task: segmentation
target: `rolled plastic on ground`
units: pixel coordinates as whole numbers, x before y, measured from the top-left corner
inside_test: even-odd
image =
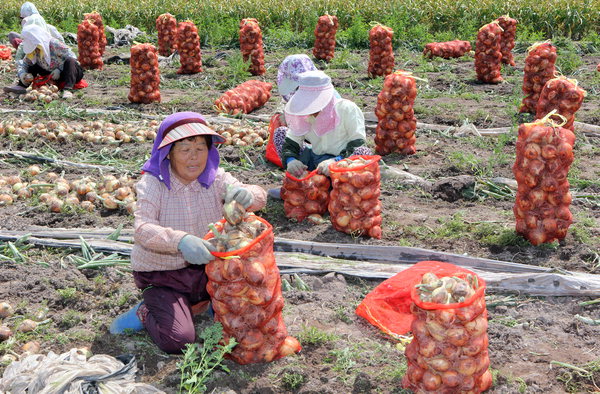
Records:
[[[241,20],[239,33],[240,45],[240,49],[242,53],[244,61],[250,60],[251,64],[250,63],[249,71],[251,74],[256,76],[265,74],[266,70],[264,63],[264,55],[262,33],[257,19],[253,18],[246,18]]]
[[[153,102],[161,102],[160,85],[160,75],[156,48],[151,44],[139,44],[131,47],[131,57],[130,61],[131,73],[131,79],[130,92],[128,96],[129,101],[135,103],[142,103],[147,104]]]
[[[98,27],[90,20],[86,19],[78,25],[77,39],[78,47],[78,60],[82,68],[89,70],[94,69],[103,69],[103,61],[99,46],[99,42],[100,36]]]
[[[284,301],[281,290],[280,276],[273,252],[274,236],[272,226],[262,218],[252,215],[246,220],[258,220],[266,225],[266,229],[248,245],[235,251],[215,253],[216,259],[205,266],[208,279],[207,290],[210,295],[216,321],[222,323],[225,343],[233,336],[238,343],[229,357],[239,364],[269,362],[300,351],[301,347],[296,339],[288,335],[282,316]],[[226,221],[223,220],[216,224],[220,231]],[[204,239],[211,239],[214,235],[210,233]]]
[[[362,235],[380,239],[382,234],[381,226],[382,220],[381,216],[380,187],[380,178],[379,161],[381,157],[377,155],[371,156],[366,156],[355,155],[329,165],[333,189],[330,195],[330,201],[328,207],[331,223],[336,230],[349,234]]]
[[[338,27],[338,17],[327,14],[319,17],[314,33],[315,35],[315,41],[313,51],[313,55],[316,59],[323,60],[327,62],[331,61],[333,59],[335,50],[336,38],[336,34]]]
[[[98,38],[99,51],[101,56],[104,54],[107,43],[106,35],[105,34],[105,30],[102,17],[98,12],[95,11],[91,13],[84,13],[84,20],[89,20],[93,23],[98,27],[99,39]]]
[[[162,56],[170,56],[177,48],[177,32],[178,28],[176,18],[169,13],[164,13],[157,18],[155,23],[158,37],[158,53]]]
[[[177,39],[177,46],[180,57],[180,61],[181,65],[177,72],[179,74],[193,74],[202,72],[202,66],[200,42],[198,30],[193,21],[188,21],[184,22],[180,22],[178,26]]]
[[[471,51],[472,47],[469,41],[453,40],[454,41],[442,42],[434,42],[426,44],[426,45],[423,51],[423,56],[430,58],[437,57],[441,57],[446,59],[451,58],[457,58],[462,56]]]
[[[498,18],[497,20],[500,26],[503,30],[500,43],[500,47],[502,55],[502,63],[510,65],[515,66],[512,50],[515,45],[516,27],[519,22],[515,19],[511,18],[507,15]]]
[[[564,127],[574,132],[574,126],[575,114],[580,108],[586,93],[582,88],[578,87],[578,81],[561,76],[550,80],[544,85],[539,98],[536,109],[536,118],[541,119],[554,110],[560,115],[567,119]]]
[[[389,75],[385,78],[382,90],[379,94],[376,107],[375,113],[378,119],[378,124],[376,128],[376,135],[374,139],[376,147],[375,147],[377,154],[386,155],[395,152],[399,152],[403,154],[414,154],[416,151],[415,142],[416,120],[413,107],[417,92],[416,83],[414,78],[410,72],[399,70]]]
[[[572,215],[569,209],[572,198],[569,188],[568,173],[574,157],[573,150],[575,139],[574,133],[568,129],[559,126],[551,120],[549,114],[543,119],[530,123],[520,125],[518,132],[518,139],[516,145],[516,160],[513,166],[513,172],[518,185],[515,203],[513,209],[516,220],[516,231],[521,234],[534,245],[551,242],[565,238],[569,227],[572,222]]]
[[[271,95],[272,83],[255,80],[249,80],[227,91],[214,102],[215,106],[218,111],[235,115],[239,113],[249,113],[265,104],[269,99]]]
[[[281,191],[281,197],[284,202],[284,209],[286,217],[302,222],[308,216],[314,214],[323,215],[328,209],[330,181],[325,175],[318,174],[316,170],[309,173],[304,178],[297,178],[286,172]]]
[[[394,56],[392,43],[393,31],[391,28],[378,24],[369,30],[370,51],[368,67],[368,73],[369,77],[385,76],[390,74],[393,72],[394,64]]]
[[[543,88],[547,81],[555,77],[555,64],[557,56],[556,48],[550,42],[540,42],[532,45],[528,50],[528,55],[525,60],[524,75],[522,90],[526,97],[523,98],[519,113],[530,113],[535,114],[539,97]]]
[[[477,79],[486,83],[500,83],[503,79],[501,75],[501,62],[502,56],[500,43],[502,34],[502,29],[496,20],[494,22],[487,24],[480,28],[477,37],[475,55],[475,70],[477,75]]]

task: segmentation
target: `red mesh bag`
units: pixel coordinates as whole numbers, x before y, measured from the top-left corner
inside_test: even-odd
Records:
[[[107,38],[106,40],[105,30],[102,17],[98,12],[95,11],[91,13],[84,13],[84,20],[90,20],[98,29],[99,38],[98,39],[99,50],[101,57],[105,52],[105,48],[107,44]]]
[[[181,65],[177,72],[179,74],[193,74],[202,72],[202,65],[199,34],[197,28],[192,21],[188,21],[179,23],[177,34],[177,46],[180,56],[180,61]]]
[[[469,41],[453,40],[454,41],[442,42],[435,42],[426,44],[423,53],[424,56],[429,58],[438,57],[445,58],[445,59],[462,57],[462,56],[471,51],[472,47]]]
[[[331,185],[330,180],[326,176],[319,174],[314,170],[302,178],[297,178],[286,172],[281,191],[281,197],[284,202],[284,209],[286,217],[302,222],[308,216],[312,214],[322,215],[327,211],[329,200],[329,189]]]
[[[205,266],[208,279],[207,290],[210,295],[216,321],[222,323],[224,334],[223,341],[228,342],[231,337],[235,338],[238,344],[228,356],[239,364],[269,362],[300,351],[301,347],[296,339],[288,335],[282,316],[284,301],[281,290],[280,276],[273,252],[274,236],[272,226],[262,218],[252,215],[246,220],[258,220],[266,225],[266,229],[248,245],[236,251],[213,253],[217,258]],[[226,221],[222,220],[215,226],[220,230]],[[212,231],[204,239],[209,239],[213,237]]]
[[[245,18],[240,23],[240,28],[239,32],[240,46],[244,61],[250,60],[251,64],[250,63],[249,71],[251,74],[256,76],[265,74],[266,70],[264,64],[264,56],[262,34],[258,21],[254,18]]]
[[[385,76],[390,74],[393,72],[394,64],[394,56],[392,44],[393,31],[391,28],[378,24],[369,30],[370,51],[368,67],[368,73],[369,77]]]
[[[275,146],[274,136],[275,130],[283,125],[280,113],[275,113],[271,118],[269,124],[268,133],[269,131],[269,137],[265,153],[267,160],[276,165],[283,168],[283,164]]]
[[[572,215],[569,209],[572,197],[569,191],[568,172],[574,157],[573,150],[575,135],[571,130],[558,126],[549,119],[554,113],[550,113],[543,119],[530,123],[520,125],[518,132],[518,139],[516,145],[516,160],[513,166],[513,172],[518,185],[515,204],[513,210],[516,220],[516,231],[529,240],[533,245],[537,245],[562,239],[566,237],[568,228],[572,222]]]
[[[355,155],[331,164],[329,168],[333,190],[331,191],[328,209],[333,227],[337,230],[349,234],[357,234],[379,239],[381,238],[381,204],[379,200],[380,192],[380,177],[379,164],[380,156],[363,156]]]
[[[130,102],[147,104],[153,102],[160,102],[161,98],[159,84],[160,86],[160,77],[157,53],[156,48],[150,44],[139,44],[131,47],[131,56],[130,60],[131,74],[131,83],[128,98]]]
[[[546,82],[555,77],[555,64],[557,56],[556,48],[550,42],[542,42],[532,45],[528,50],[528,55],[525,60],[524,75],[522,90],[526,97],[523,98],[519,113],[536,113],[537,103],[541,92]]]
[[[249,80],[227,91],[214,102],[217,111],[234,115],[240,113],[249,113],[265,104],[269,99],[271,95],[272,84],[256,80]]]
[[[411,73],[400,70],[389,75],[385,78],[382,90],[379,94],[375,111],[378,121],[375,138],[375,149],[378,154],[385,155],[395,152],[399,152],[403,154],[413,154],[416,152],[415,143],[416,120],[413,107],[417,92],[415,80]]]
[[[328,62],[332,60],[334,56],[336,40],[335,39],[338,26],[338,17],[327,14],[319,17],[314,33],[315,35],[315,41],[313,51],[313,56],[317,59]]]
[[[503,79],[501,75],[501,62],[502,56],[500,42],[501,42],[502,30],[497,21],[496,21],[480,27],[477,37],[475,55],[475,70],[477,75],[477,79],[486,83],[500,83]]]
[[[0,60],[10,60],[12,57],[12,53],[10,48],[4,45],[0,45]]]
[[[158,53],[162,56],[170,56],[177,48],[177,37],[178,25],[175,17],[169,13],[166,13],[159,16],[156,20],[156,27],[158,35]]]
[[[78,25],[77,39],[78,41],[78,60],[82,68],[89,70],[94,69],[103,69],[103,62],[99,44],[100,35],[98,27],[91,21],[86,19]]]
[[[555,109],[556,113],[566,118],[566,122],[563,127],[568,129],[574,131],[575,112],[580,108],[586,93],[583,89],[579,87],[576,80],[561,76],[548,81],[542,90],[537,105],[536,118],[541,119]]]
[[[507,64],[511,66],[515,66],[512,50],[515,45],[516,27],[519,22],[515,19],[511,18],[508,16],[502,16],[497,19],[500,26],[503,30],[500,43],[500,47],[502,55],[502,63]]]

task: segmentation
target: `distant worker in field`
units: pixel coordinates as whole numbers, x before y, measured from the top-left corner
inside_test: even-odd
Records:
[[[53,25],[47,24],[44,19],[39,13],[39,12],[34,4],[30,2],[26,2],[21,6],[20,15],[22,29],[23,28],[28,25],[34,24],[39,26],[48,31],[52,38],[55,38],[64,44],[64,38]],[[18,48],[18,47],[22,40],[21,34],[14,32],[9,32],[8,37],[9,41],[14,48]]]
[[[50,76],[63,92],[63,98],[69,98],[73,96],[72,89],[80,87],[84,72],[76,57],[68,46],[59,40],[52,38],[48,32],[38,25],[32,24],[25,27],[22,33],[22,41],[17,50],[15,57],[18,81],[17,85],[3,88],[5,92],[21,94],[26,93],[26,89],[33,81],[36,76]]]

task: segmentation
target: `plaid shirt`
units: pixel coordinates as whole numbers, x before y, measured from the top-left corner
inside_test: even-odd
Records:
[[[266,191],[259,186],[243,184],[219,167],[214,183],[207,189],[195,181],[186,186],[176,178],[171,170],[170,175],[171,191],[153,175],[144,174],[136,186],[137,196],[137,207],[135,212],[134,235],[135,243],[132,250],[131,261],[133,271],[164,271],[184,268],[187,264],[178,248],[179,241],[188,234],[203,238],[208,231],[208,224],[218,221],[223,217],[222,197],[228,185],[241,186],[247,188],[253,195],[253,203],[249,210],[257,211],[266,205]]]

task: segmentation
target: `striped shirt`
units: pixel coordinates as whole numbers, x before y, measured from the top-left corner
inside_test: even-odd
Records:
[[[203,238],[208,231],[208,224],[218,221],[223,217],[222,197],[228,185],[246,187],[253,194],[253,203],[249,210],[253,212],[264,207],[266,203],[266,192],[262,187],[255,185],[245,185],[219,167],[213,184],[207,189],[195,181],[187,185],[180,182],[170,169],[171,191],[154,176],[145,173],[136,185],[137,199],[137,207],[135,212],[134,233],[135,243],[132,250],[131,261],[133,271],[160,271],[181,269],[187,265],[178,247],[179,241],[188,234]]]

